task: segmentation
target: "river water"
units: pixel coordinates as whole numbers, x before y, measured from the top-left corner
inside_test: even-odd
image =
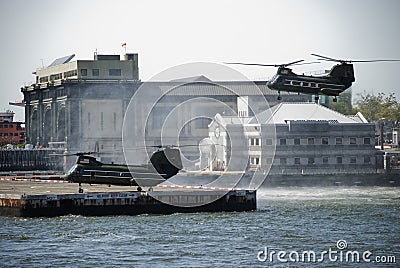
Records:
[[[67,216],[52,218],[14,218],[0,217],[0,267],[217,267],[400,267],[400,188],[366,187],[352,187],[312,188],[293,187],[258,190],[258,211],[235,213],[206,213],[100,217]]]

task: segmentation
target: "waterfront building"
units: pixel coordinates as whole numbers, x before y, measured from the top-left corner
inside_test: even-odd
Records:
[[[248,153],[248,170],[262,170],[271,167],[270,174],[288,175],[337,174],[344,174],[348,173],[357,174],[374,173],[376,168],[376,161],[374,143],[375,127],[373,123],[368,123],[360,112],[353,116],[346,116],[314,103],[281,103],[259,114],[255,117],[237,117],[216,115],[209,127],[209,138],[214,142],[216,152],[213,161],[226,163],[229,161],[230,149],[231,130],[236,128],[244,132],[246,138]],[[209,162],[210,167],[219,166]]]
[[[271,106],[277,104],[277,92],[266,88],[266,81],[230,81],[214,82],[203,76],[194,77],[184,80],[149,82],[143,82],[139,80],[138,54],[124,54],[122,61],[119,55],[95,55],[93,60],[82,60],[72,61],[72,56],[61,58],[53,62],[50,66],[35,71],[35,84],[21,88],[24,96],[27,143],[39,146],[49,147],[55,144],[62,144],[69,152],[90,151],[95,151],[99,153],[105,162],[112,161],[119,162],[123,161],[122,146],[122,128],[125,114],[132,96],[144,85],[149,92],[163,93],[163,99],[154,107],[155,111],[148,119],[147,129],[149,144],[156,145],[161,144],[160,131],[165,118],[163,116],[181,103],[195,97],[208,97],[225,104],[235,110],[237,109],[237,94],[248,97],[248,101],[257,107],[253,113],[258,113],[266,109],[259,100],[259,91],[263,94]],[[211,118],[218,112],[224,113],[220,108],[211,105],[198,103],[189,107],[178,119],[185,125],[180,131],[180,142],[189,144],[196,144],[208,135],[208,124],[212,122],[210,118],[199,118],[191,120],[196,111],[203,109],[212,114]],[[311,100],[311,96],[300,94],[281,93],[283,100],[290,102],[306,102]],[[150,105],[144,98],[134,109],[137,116]],[[187,147],[187,158],[195,158],[199,149]],[[134,122],[132,133],[143,131],[143,122]],[[234,87],[234,92],[225,89]]]
[[[0,146],[8,144],[13,144],[11,145],[19,144],[23,144],[25,141],[25,130],[23,126],[23,122],[14,122],[13,117],[14,119],[14,114],[12,111],[8,110],[4,112],[0,112]]]

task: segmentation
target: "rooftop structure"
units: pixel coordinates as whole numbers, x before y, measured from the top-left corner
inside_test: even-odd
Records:
[[[36,70],[36,86],[40,86],[40,88],[46,88],[51,83],[61,83],[61,81],[68,79],[103,80],[139,80],[138,61],[138,54],[131,53],[129,54],[125,54],[123,60],[121,60],[119,55],[99,55],[95,52],[93,60],[82,60],[70,61],[74,58],[75,54],[57,59],[47,67]]]
[[[10,110],[8,110],[4,112],[0,112],[0,122],[13,122],[14,112]]]
[[[324,106],[313,103],[281,103],[268,110],[261,113],[257,116],[258,120],[265,124],[285,124],[290,121],[305,121],[309,120],[316,121],[327,121],[333,123],[369,123],[359,111],[356,115],[348,116],[344,115],[330,109]]]

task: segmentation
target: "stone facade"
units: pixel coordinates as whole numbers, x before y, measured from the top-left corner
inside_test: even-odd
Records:
[[[122,133],[124,117],[132,97],[138,90],[144,87],[150,92],[157,92],[162,94],[162,99],[158,100],[154,109],[160,111],[145,118],[144,112],[152,103],[144,99],[139,101],[133,110],[136,117],[147,123],[146,127],[147,139],[150,145],[157,145],[161,144],[160,129],[165,119],[162,115],[170,112],[178,105],[193,98],[206,97],[224,104],[232,110],[237,110],[237,95],[244,96],[256,109],[249,114],[257,113],[265,109],[260,99],[260,91],[271,106],[277,103],[277,92],[266,88],[266,81],[235,81],[215,82],[201,76],[184,82],[140,82],[138,72],[138,59],[137,54],[127,54],[123,60],[119,60],[119,56],[96,55],[94,60],[73,62],[59,61],[45,69],[36,71],[37,79],[35,84],[21,88],[24,95],[26,127],[26,141],[34,145],[48,147],[58,143],[62,144],[71,153],[86,151],[98,151],[104,161],[112,161],[119,162],[123,161],[122,146]],[[219,112],[224,113],[220,106],[206,103],[197,103],[189,107],[177,117],[180,122],[176,125],[181,126],[179,140],[182,144],[196,144],[208,135],[208,125],[215,114]],[[281,95],[285,101],[298,102],[310,101],[312,96],[285,93]],[[188,158],[194,159],[199,156],[198,148],[186,147],[183,151]],[[143,126],[144,122],[134,122],[133,127],[128,130],[135,134],[144,131]],[[211,118],[204,118],[190,119],[200,110],[207,110]],[[234,92],[224,89],[234,87]],[[171,87],[175,90],[168,91]]]

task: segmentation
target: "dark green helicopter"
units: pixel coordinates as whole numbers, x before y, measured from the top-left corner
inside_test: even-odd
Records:
[[[377,62],[400,61],[400,60],[386,60],[382,59],[372,60],[341,60],[315,54],[310,54],[314,56],[319,57],[318,60],[334,62],[338,62],[339,64],[334,65],[328,73],[320,76],[304,75],[295,74],[288,66],[300,65],[316,63],[319,62],[301,63],[305,60],[299,60],[286,64],[268,64],[246,63],[240,63],[238,62],[226,64],[234,64],[260,66],[278,67],[277,73],[267,83],[268,88],[278,91],[278,100],[281,100],[280,92],[283,91],[301,93],[312,94],[316,95],[315,99],[318,100],[318,95],[334,96],[333,102],[337,101],[337,96],[350,87],[355,80],[353,62]]]
[[[80,153],[74,154],[78,156],[76,162],[66,174],[65,179],[70,182],[79,183],[116,185],[127,186],[138,186],[138,189],[141,190],[140,186],[153,187],[167,180],[177,174],[182,168],[180,149],[169,146],[163,147],[157,145],[158,149],[154,152],[153,152],[148,163],[140,165],[107,164],[97,161],[95,157],[89,155],[94,153],[93,152],[85,153]]]

